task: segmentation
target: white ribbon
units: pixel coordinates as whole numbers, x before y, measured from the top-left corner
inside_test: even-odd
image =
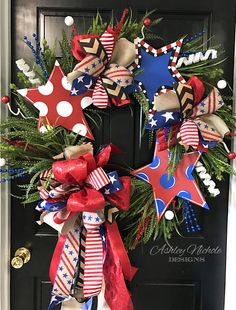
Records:
[[[30,72],[30,66],[23,60],[25,59],[20,59],[16,61],[16,64],[19,70],[23,72],[24,74],[29,80],[31,84],[36,85],[37,83],[37,85],[41,83],[41,82],[39,78],[35,78],[35,73],[32,69]]]
[[[206,186],[209,193],[214,197],[215,197],[220,194],[220,190],[217,188],[216,187],[216,183],[212,180],[210,175],[207,173],[206,169],[201,162],[197,162],[195,169],[198,174],[200,178],[203,182],[205,186]]]
[[[213,49],[210,49],[205,52],[199,52],[192,54],[191,54],[187,57],[181,57],[179,58],[177,63],[176,68],[179,68],[183,66],[183,65],[187,66],[192,64],[197,63],[201,61],[204,61],[210,58],[215,59],[217,58],[217,50]]]

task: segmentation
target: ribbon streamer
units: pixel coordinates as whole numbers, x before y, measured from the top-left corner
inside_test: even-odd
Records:
[[[199,161],[198,161],[195,167],[195,169],[198,174],[200,178],[203,182],[205,186],[206,186],[209,193],[214,197],[215,197],[220,194],[220,190],[217,188],[216,187],[216,183],[212,180],[210,175],[207,173],[206,169],[203,164]]]
[[[179,68],[183,66],[183,65],[188,66],[192,64],[197,63],[201,61],[204,61],[210,58],[215,59],[217,58],[217,50],[213,49],[210,49],[205,52],[198,52],[194,54],[191,54],[187,57],[180,57],[177,63],[176,69],[177,68]]]

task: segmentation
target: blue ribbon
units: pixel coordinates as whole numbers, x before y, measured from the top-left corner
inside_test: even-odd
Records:
[[[93,301],[93,297],[91,297],[83,306],[82,310],[91,310],[92,308]]]
[[[180,122],[181,122],[182,118],[181,117],[181,113],[179,112],[169,112],[164,111],[160,112],[156,112],[148,122],[149,123],[145,125],[145,129],[154,130],[163,128],[167,127],[171,127],[171,126]]]
[[[49,307],[48,305],[48,310],[53,310],[58,304],[62,303],[65,299],[65,298],[53,295],[50,302]]]
[[[117,171],[114,171],[107,173],[107,175],[110,181],[111,182],[104,187],[102,189],[103,194],[109,194],[114,193],[122,189],[123,186],[118,175]]]
[[[46,210],[50,212],[53,212],[58,211],[66,207],[66,201],[50,202],[49,202],[45,200],[44,200],[40,202],[37,207],[39,208],[37,209]]]

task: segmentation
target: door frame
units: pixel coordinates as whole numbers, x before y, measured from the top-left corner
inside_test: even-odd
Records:
[[[10,236],[11,232],[10,230],[11,216],[9,199],[10,193],[9,184],[5,183],[0,183],[0,192],[1,196],[0,203],[0,247],[1,251],[0,260],[0,271],[1,275],[0,290],[0,309],[10,310],[10,257]],[[226,270],[225,306],[225,310],[236,309],[235,288],[236,264],[236,244],[235,240],[236,232],[236,196],[233,190],[236,186],[236,176],[231,176],[229,190],[229,203],[227,237]],[[1,0],[2,12],[0,22],[0,40],[1,44],[0,49],[0,79],[1,77],[0,90],[1,96],[9,93],[9,85],[11,78],[11,14],[11,1],[7,0]],[[236,94],[236,33],[235,35],[235,46],[234,69],[234,94]],[[2,105],[0,111],[0,118],[2,122],[7,117],[8,113],[7,108]],[[234,139],[232,148],[236,153],[236,139]],[[236,99],[233,106],[234,113],[236,113]],[[232,163],[235,170],[236,168],[236,160]]]
[[[230,176],[229,196],[228,215],[227,235],[226,270],[226,276],[225,299],[225,310],[236,309],[235,288],[236,264],[235,265],[236,257],[236,244],[235,240],[236,232],[236,195],[235,191],[236,185],[236,176]],[[236,25],[235,28],[235,33],[234,56],[234,70],[233,89],[233,93],[235,97],[236,93]],[[236,153],[236,137],[232,144],[232,150]],[[233,113],[236,113],[236,97],[233,104]],[[232,163],[233,168],[236,170],[236,159]]]
[[[9,183],[0,183],[0,247],[1,251],[0,260],[0,272],[1,276],[0,287],[0,309],[10,310],[10,226],[11,220],[10,205],[9,200],[10,194]],[[11,72],[11,0],[1,0],[1,7],[0,32],[0,40],[1,44],[0,49],[0,92],[1,96],[6,94],[7,96],[9,93],[9,87]],[[1,122],[7,118],[8,112],[7,107],[0,103],[1,104],[0,111],[0,118]]]

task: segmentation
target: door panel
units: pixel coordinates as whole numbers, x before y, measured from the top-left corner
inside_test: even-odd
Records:
[[[185,237],[173,236],[171,247],[186,251],[181,257],[175,253],[168,253],[168,245],[161,239],[139,247],[130,254],[133,264],[140,268],[131,285],[131,290],[136,310],[150,309],[173,310],[223,310],[224,295],[226,230],[228,179],[220,185],[221,194],[217,199],[208,201],[211,208],[210,212],[196,208],[200,220],[201,232],[193,237],[182,232]],[[141,16],[145,13],[146,9],[158,8],[156,15],[165,19],[154,29],[166,42],[159,41],[154,44],[159,45],[171,42],[187,34],[195,34],[204,29],[203,43],[214,34],[213,43],[222,42],[228,59],[225,65],[225,77],[232,82],[234,34],[234,20],[235,4],[233,0],[225,0],[223,10],[221,1],[182,1],[174,2],[169,0],[163,1],[106,1],[52,0],[48,1],[44,0],[13,0],[12,20],[13,64],[12,78],[14,82],[15,71],[14,60],[20,58],[27,59],[31,57],[30,51],[22,44],[22,37],[37,31],[41,39],[45,38],[51,46],[56,38],[60,39],[62,27],[68,32],[63,20],[65,16],[72,14],[81,33],[85,32],[98,8],[103,17],[108,20],[114,8],[114,16],[120,16],[124,7],[132,7],[134,15]],[[18,247],[25,245],[31,248],[32,260],[21,270],[12,270],[11,293],[11,309],[40,310],[46,310],[50,297],[51,285],[48,278],[48,272],[50,261],[57,238],[57,234],[46,225],[38,226],[35,222],[38,216],[33,206],[24,208],[13,197],[12,202],[12,255]],[[95,147],[101,144],[112,142],[120,147],[125,153],[119,157],[114,157],[114,161],[120,164],[136,168],[149,162],[152,157],[152,151],[148,145],[148,134],[142,136],[142,114],[138,105],[134,104],[129,107],[113,108],[108,110],[106,115],[102,116],[103,122],[99,129],[94,128],[96,142]],[[219,248],[218,254],[186,253],[190,245],[202,246],[207,253],[207,248]],[[95,126],[88,120],[91,127]],[[16,187],[13,183],[13,192]],[[56,55],[60,57],[58,50]],[[167,250],[161,251],[162,247]]]

